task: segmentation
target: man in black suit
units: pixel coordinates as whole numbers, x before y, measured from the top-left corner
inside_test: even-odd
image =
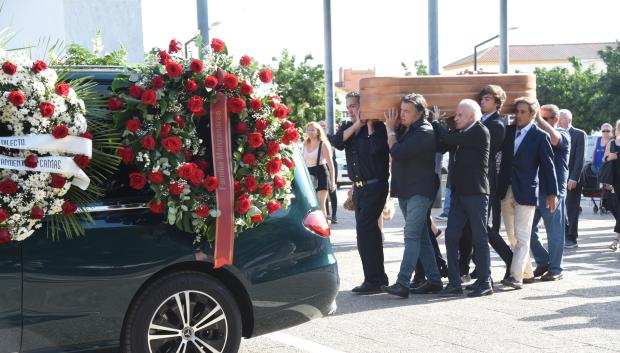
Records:
[[[451,203],[446,232],[446,242],[449,276],[449,284],[441,291],[441,295],[459,295],[463,293],[458,262],[459,244],[463,229],[468,221],[471,226],[475,260],[478,277],[478,284],[468,296],[475,297],[493,294],[490,281],[490,257],[488,245],[487,220],[489,196],[489,188],[488,167],[490,147],[490,137],[488,129],[479,121],[482,114],[478,103],[470,99],[463,99],[457,107],[455,119],[456,129],[450,132],[436,121],[432,122],[437,132],[441,149],[454,149],[454,166],[450,169],[451,191]],[[439,114],[434,114],[436,119]]]
[[[571,141],[569,159],[569,178],[567,186],[566,207],[567,216],[565,248],[577,248],[578,228],[579,210],[581,198],[582,186],[580,179],[584,163],[585,147],[586,135],[585,131],[578,129],[572,126],[573,116],[569,109],[560,109],[560,119],[559,124],[561,128],[568,130]]]
[[[496,197],[497,183],[497,161],[501,156],[500,149],[504,140],[505,134],[505,126],[499,114],[499,112],[506,99],[506,95],[504,91],[500,86],[494,85],[488,85],[482,89],[479,95],[480,107],[483,115],[480,120],[489,131],[490,140],[489,170],[488,175],[490,188],[488,216],[492,215],[492,225],[488,226],[488,235],[490,244],[506,264],[506,272],[504,278],[509,277],[509,271],[512,260],[512,252],[510,248],[506,243],[499,233],[500,229],[500,200]],[[459,263],[462,276],[469,274],[469,264],[471,260],[473,248],[472,239],[471,228],[468,223],[463,231],[463,235],[460,242],[460,254]],[[471,277],[477,277],[474,272]]]

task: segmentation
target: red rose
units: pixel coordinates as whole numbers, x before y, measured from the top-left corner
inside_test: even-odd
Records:
[[[267,197],[273,194],[273,187],[269,184],[262,184],[260,187],[259,191],[261,195]]]
[[[16,193],[18,188],[17,184],[10,179],[6,179],[1,182],[0,183],[0,193],[7,194],[11,195],[12,194]]]
[[[144,137],[143,137],[141,141],[141,145],[144,146],[142,147],[148,150],[152,150],[154,149],[156,144],[155,141],[155,140],[152,135],[148,135]]]
[[[251,202],[248,196],[244,194],[240,196],[237,200],[237,206],[236,211],[240,214],[244,214],[248,212],[251,206]]]
[[[251,221],[254,223],[259,223],[263,222],[263,218],[262,214],[259,214],[251,217]]]
[[[171,131],[172,127],[170,124],[166,123],[165,123],[163,124],[162,124],[159,135],[159,137],[166,137]]]
[[[268,68],[266,68],[261,71],[260,70],[259,76],[260,80],[264,83],[268,83],[272,81],[273,76],[272,71]]]
[[[274,178],[274,187],[277,189],[283,189],[286,185],[286,180],[284,177],[277,175],[275,175]]]
[[[38,156],[34,154],[30,154],[25,158],[25,162],[24,163],[27,167],[32,168],[36,168],[38,164]]]
[[[12,236],[10,232],[7,228],[0,228],[0,245],[3,244],[7,243],[11,241],[12,241]]]
[[[141,128],[141,124],[140,120],[136,118],[133,118],[126,121],[126,128],[129,132],[134,133],[135,133]]]
[[[260,147],[263,143],[264,142],[262,134],[259,132],[253,132],[248,134],[248,143],[251,147],[256,148]]]
[[[166,64],[166,72],[168,73],[168,77],[173,78],[180,77],[183,72],[183,68],[180,64],[173,61],[170,61],[170,62]]]
[[[237,97],[236,97],[229,99],[227,102],[227,108],[232,112],[237,114],[243,111],[246,107],[246,105],[245,100]]]
[[[159,62],[164,65],[166,64],[172,60],[172,58],[165,50],[161,50],[158,54],[160,59]]]
[[[193,173],[193,171],[196,167],[196,165],[192,163],[187,163],[182,165],[178,168],[177,173],[181,178],[185,180],[189,180],[191,177]]]
[[[279,209],[281,208],[280,202],[276,200],[272,200],[274,201],[269,201],[267,204],[267,209],[268,207],[269,214],[271,214],[275,212]]]
[[[55,88],[55,93],[61,96],[68,96],[70,88],[70,87],[67,83],[63,82],[60,82]]]
[[[180,129],[183,129],[185,126],[185,122],[183,118],[180,115],[176,115],[174,118],[175,121],[178,125]]]
[[[164,86],[164,78],[161,76],[157,75],[152,79],[151,86],[156,89],[162,89]]]
[[[23,105],[25,101],[25,97],[24,94],[19,91],[13,91],[9,94],[8,99],[8,101],[16,107],[19,107]]]
[[[120,146],[118,150],[118,154],[121,159],[123,163],[128,164],[134,160],[135,156],[133,149],[129,146]]]
[[[142,96],[141,100],[143,104],[150,105],[154,106],[157,102],[157,95],[155,90],[154,90],[148,89],[150,90],[145,90],[145,91]]]
[[[151,183],[159,185],[163,184],[165,178],[163,172],[159,171],[155,171],[157,172],[149,172],[147,176],[148,179]]]
[[[185,83],[185,91],[189,93],[195,91],[198,87],[197,83],[194,81],[190,79],[188,79]]]
[[[280,152],[280,146],[278,142],[274,141],[269,141],[267,145],[267,153],[268,155],[273,156]]]
[[[241,191],[241,184],[239,180],[234,180],[234,192],[235,194],[239,194]]]
[[[190,161],[193,155],[193,151],[189,150],[182,150],[182,152],[186,161]]]
[[[160,214],[164,213],[165,208],[164,207],[164,203],[161,201],[160,201],[153,199],[148,204],[151,211],[152,212],[156,214]]]
[[[240,88],[240,93],[246,95],[248,95],[252,94],[253,90],[253,87],[245,81],[243,81]]]
[[[251,65],[251,59],[248,55],[244,55],[240,58],[240,62],[239,62],[241,66],[247,67]]]
[[[288,128],[285,133],[285,137],[289,140],[293,142],[298,142],[299,138],[299,134],[297,130],[294,128]]]
[[[202,169],[196,168],[192,169],[192,174],[190,178],[190,184],[197,187],[198,186],[203,183],[203,182],[205,175]]]
[[[203,64],[200,60],[196,59],[192,59],[191,63],[190,64],[190,69],[195,73],[201,73],[203,69]]]
[[[265,131],[268,127],[269,126],[269,122],[268,120],[263,118],[258,118],[255,123],[255,127],[257,131],[261,132]]]
[[[171,137],[167,137],[162,140],[162,145],[166,151],[176,154],[180,152],[182,148],[182,142],[180,138],[176,136],[169,136]]]
[[[39,107],[40,112],[43,117],[49,117],[53,116],[55,110],[55,106],[51,103],[47,102],[42,102]]]
[[[58,188],[56,189],[62,188],[64,187],[66,183],[66,179],[64,176],[57,174],[52,174],[52,178],[50,183],[49,185],[53,188]]]
[[[74,156],[74,162],[82,169],[83,169],[87,168],[90,162],[90,160],[88,156],[84,155],[78,155]]]
[[[225,74],[223,78],[223,82],[226,87],[231,90],[236,89],[238,85],[238,79],[235,75],[231,74]]]
[[[123,109],[124,105],[124,103],[120,100],[114,97],[110,97],[108,101],[108,109],[111,111],[117,111]]]
[[[7,220],[8,218],[8,214],[6,210],[2,209],[0,209],[0,222],[3,222]]]
[[[85,132],[80,134],[79,136],[85,138],[92,140],[93,138],[93,137],[92,133],[91,133],[87,131]]]
[[[48,68],[45,62],[41,61],[42,60],[38,60],[33,63],[32,69],[31,69],[33,73],[37,74],[42,71],[46,70]]]
[[[290,128],[294,128],[296,126],[292,122],[288,120],[284,120],[282,123],[282,126],[284,130],[286,130]]]
[[[169,44],[168,51],[171,54],[173,54],[181,50],[182,46],[182,44],[178,41],[176,39],[172,39]]]
[[[250,107],[253,111],[257,112],[258,111],[262,108],[262,102],[260,99],[256,98],[255,98],[250,101]]]
[[[285,105],[279,105],[274,111],[274,116],[281,120],[286,118],[287,115],[289,111],[288,107]]]
[[[76,205],[69,201],[65,201],[62,206],[63,214],[65,215],[69,215],[75,213],[77,209],[77,207]]]
[[[240,122],[236,125],[235,130],[236,134],[241,135],[246,134],[248,131],[247,125],[243,122]]]
[[[31,211],[30,219],[43,219],[45,215],[44,210],[40,207],[33,207]]]
[[[204,182],[204,188],[211,192],[216,190],[219,184],[219,180],[214,176],[208,176]]]
[[[193,113],[197,113],[204,109],[204,104],[202,98],[199,96],[192,96],[188,101],[187,105],[189,110]]]
[[[204,82],[205,86],[208,88],[214,88],[217,86],[218,82],[218,81],[217,77],[213,76],[207,76]]]
[[[251,176],[247,176],[243,179],[243,183],[245,187],[245,188],[248,192],[252,192],[258,187],[258,183],[257,179]]]
[[[69,131],[68,130],[64,125],[57,125],[52,131],[52,135],[57,139],[63,138],[67,136]]]
[[[132,98],[137,99],[141,99],[143,94],[145,91],[145,89],[143,87],[135,85],[133,85],[129,87],[129,93]]]
[[[269,174],[273,175],[277,173],[281,170],[282,162],[279,158],[273,158],[268,161],[267,166],[266,168]]]
[[[242,162],[248,165],[254,165],[256,162],[256,158],[254,154],[250,153],[245,153],[242,157]]]
[[[2,68],[2,69],[5,74],[12,75],[16,73],[17,67],[16,65],[8,61],[7,61],[3,63]]]
[[[199,217],[204,218],[209,216],[210,210],[208,206],[206,205],[201,205],[196,208],[196,213]]]
[[[269,103],[268,103],[271,107],[275,109],[279,104],[281,100],[278,96],[273,96],[271,97],[270,98]]]
[[[283,158],[282,160],[283,164],[287,166],[287,168],[292,169],[296,166],[295,165],[293,161],[287,158]]]
[[[198,160],[195,162],[198,167],[199,168],[204,171],[206,171],[208,169],[209,165],[205,160]]]
[[[134,189],[139,190],[143,189],[146,184],[146,179],[144,175],[140,173],[134,172],[129,174],[129,182],[130,186]]]
[[[216,52],[221,52],[225,50],[225,43],[219,39],[213,38],[210,45],[213,51]]]
[[[184,185],[179,183],[173,183],[169,185],[169,187],[170,193],[175,196],[177,196],[181,195],[184,189]]]

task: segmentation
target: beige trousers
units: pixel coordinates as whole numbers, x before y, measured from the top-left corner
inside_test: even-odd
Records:
[[[530,256],[530,244],[532,225],[536,206],[519,205],[514,198],[511,187],[509,187],[505,197],[501,202],[501,213],[504,221],[508,239],[513,248],[513,257],[511,265],[511,274],[516,280],[521,281],[525,278],[529,278],[533,277],[533,271]]]

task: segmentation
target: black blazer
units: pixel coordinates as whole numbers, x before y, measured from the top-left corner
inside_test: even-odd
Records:
[[[434,121],[433,126],[439,135],[439,139],[441,148],[451,149],[451,147],[456,147],[453,153],[454,165],[449,169],[450,186],[451,192],[455,192],[462,195],[489,194],[490,191],[488,173],[489,168],[490,136],[489,131],[480,121],[476,121],[470,129],[462,132],[456,131],[448,131],[446,127]]]
[[[490,194],[495,196],[497,188],[497,175],[498,171],[497,164],[497,154],[501,149],[505,136],[506,127],[500,117],[499,113],[495,112],[486,119],[483,123],[485,127],[489,130],[490,138],[489,172],[488,170],[489,178]]]
[[[573,180],[579,182],[584,164],[585,146],[586,135],[585,131],[575,128],[571,126],[568,130],[570,137],[571,141],[569,159],[569,180]]]
[[[436,144],[435,133],[430,123],[425,120],[421,119],[410,126],[407,132],[402,135],[399,139],[392,147],[390,151],[392,158],[391,196],[407,199],[415,195],[421,195],[434,200],[439,184],[439,180],[435,170],[435,160]]]

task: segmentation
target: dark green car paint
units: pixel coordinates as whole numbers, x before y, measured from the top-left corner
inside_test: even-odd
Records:
[[[329,313],[338,290],[339,282],[336,262],[329,239],[319,237],[305,228],[302,222],[305,216],[318,205],[301,158],[296,154],[294,197],[289,208],[278,211],[258,227],[240,234],[235,243],[234,265],[218,270],[212,270],[212,248],[202,248],[207,260],[198,262],[192,236],[162,223],[162,218],[145,208],[125,209],[92,213],[94,224],[84,223],[87,236],[57,241],[46,239],[44,228],[24,242],[0,245],[0,352],[47,352],[118,351],[124,319],[132,300],[144,285],[158,276],[179,269],[193,269],[210,273],[221,279],[235,295],[244,318],[244,336],[254,336],[292,326]],[[109,83],[116,73],[88,72],[103,84]]]

